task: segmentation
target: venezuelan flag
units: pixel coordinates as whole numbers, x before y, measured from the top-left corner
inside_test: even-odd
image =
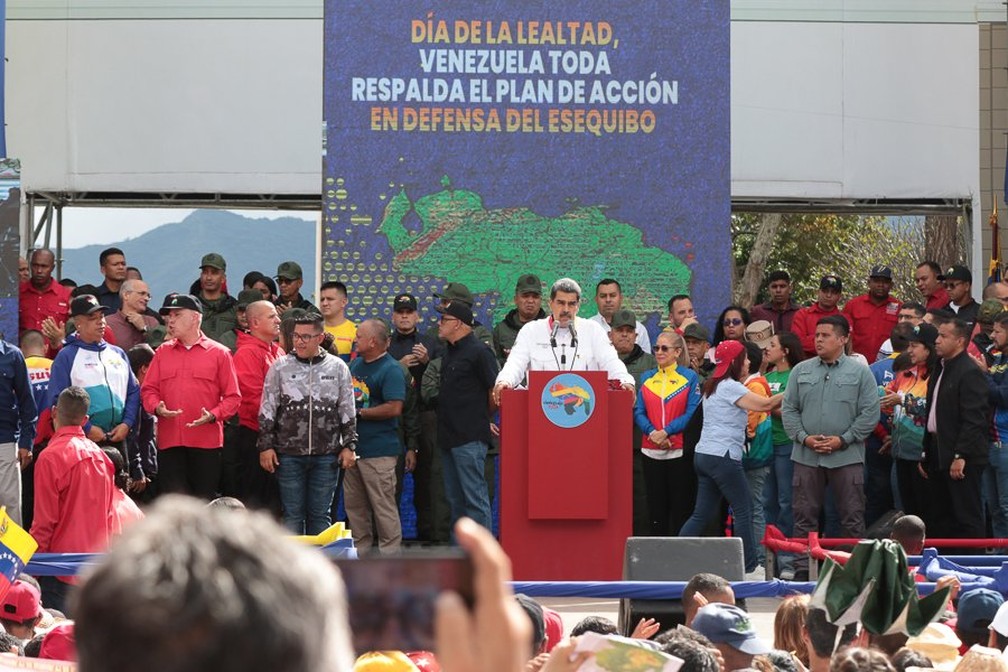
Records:
[[[10,586],[19,574],[23,572],[25,567],[38,548],[37,542],[32,538],[30,534],[14,522],[6,511],[6,507],[0,507],[0,600],[6,594]]]

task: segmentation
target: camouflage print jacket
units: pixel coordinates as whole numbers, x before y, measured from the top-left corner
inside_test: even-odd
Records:
[[[321,351],[319,355],[308,361],[300,359],[295,354],[288,354],[276,360],[266,374],[259,414],[260,433],[257,446],[261,452],[272,448],[283,455],[316,455],[336,453],[346,447],[355,450],[357,441],[356,422],[356,411],[349,367],[338,357]]]

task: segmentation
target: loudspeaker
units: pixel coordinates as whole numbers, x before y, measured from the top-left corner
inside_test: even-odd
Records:
[[[689,581],[695,574],[703,572],[716,574],[730,581],[741,581],[744,577],[744,564],[741,538],[733,537],[629,537],[625,545],[623,579],[629,581]],[[650,600],[621,598],[620,603],[618,625],[621,634],[628,636],[641,618],[654,618],[660,623],[662,631],[685,623],[685,612],[681,600]],[[744,609],[744,602],[739,601],[739,605]]]

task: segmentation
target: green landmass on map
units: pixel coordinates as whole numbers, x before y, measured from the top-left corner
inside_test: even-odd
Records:
[[[510,310],[516,279],[523,273],[536,273],[546,284],[544,294],[548,293],[549,284],[559,277],[572,277],[580,283],[587,299],[579,314],[587,317],[597,312],[593,300],[595,282],[610,276],[621,282],[625,306],[635,311],[642,323],[650,312],[665,316],[668,297],[688,291],[691,271],[683,261],[667,251],[643,244],[642,232],[630,224],[607,217],[605,205],[578,206],[557,217],[544,216],[522,206],[486,210],[478,193],[452,187],[445,177],[442,190],[411,200],[403,188],[389,200],[378,228],[394,252],[393,267],[404,274],[439,277],[466,284],[473,293],[499,292],[501,299],[493,317],[496,323]],[[412,211],[423,225],[418,233],[407,229],[403,222]]]

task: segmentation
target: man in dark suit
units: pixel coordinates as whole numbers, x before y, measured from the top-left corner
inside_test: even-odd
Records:
[[[935,349],[941,360],[938,370],[930,376],[928,384],[926,433],[924,439],[924,465],[933,493],[926,521],[929,536],[952,538],[979,538],[985,536],[984,512],[981,494],[981,475],[988,462],[989,438],[989,409],[985,374],[966,352],[970,334],[969,325],[957,318],[939,326]]]

